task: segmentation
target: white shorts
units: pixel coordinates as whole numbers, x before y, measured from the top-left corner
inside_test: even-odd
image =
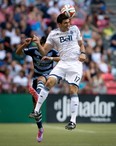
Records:
[[[49,76],[53,76],[59,78],[64,79],[70,84],[75,84],[73,85],[79,86],[79,84],[81,80],[82,76],[83,68],[82,62],[78,61],[64,61],[60,60],[56,66],[54,67]]]

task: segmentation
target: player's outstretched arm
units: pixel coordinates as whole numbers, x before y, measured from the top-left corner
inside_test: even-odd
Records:
[[[60,57],[53,57],[45,56],[40,60],[49,60],[57,62],[60,60]]]
[[[24,52],[21,51],[26,47],[25,43],[18,45],[18,47],[16,51],[16,54],[20,55]]]
[[[29,45],[32,40],[32,38],[29,38],[25,39],[25,40],[23,44],[19,44],[17,50],[16,49],[16,54],[21,55],[22,54],[22,50]]]

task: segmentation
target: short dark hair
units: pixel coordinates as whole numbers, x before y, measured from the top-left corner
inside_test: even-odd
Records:
[[[46,37],[44,35],[42,38],[41,36],[40,43],[42,45],[44,45],[46,41]]]
[[[69,17],[62,13],[59,15],[58,15],[57,19],[57,23],[62,23],[64,19],[65,20],[70,18]]]

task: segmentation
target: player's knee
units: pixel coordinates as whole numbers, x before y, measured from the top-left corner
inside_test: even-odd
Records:
[[[77,90],[75,93],[75,90],[70,90],[70,95],[77,94]]]
[[[73,85],[74,86],[70,86],[70,95],[77,94],[78,94],[78,87]]]
[[[48,78],[46,85],[46,88],[47,86],[50,90],[56,83],[56,79],[51,77],[52,78]]]

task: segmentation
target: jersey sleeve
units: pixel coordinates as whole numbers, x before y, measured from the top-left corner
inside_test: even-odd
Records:
[[[23,51],[24,54],[28,55],[29,51],[29,48],[24,48]]]
[[[33,56],[34,52],[34,49],[29,47],[28,48],[24,48],[23,51],[26,55]]]

